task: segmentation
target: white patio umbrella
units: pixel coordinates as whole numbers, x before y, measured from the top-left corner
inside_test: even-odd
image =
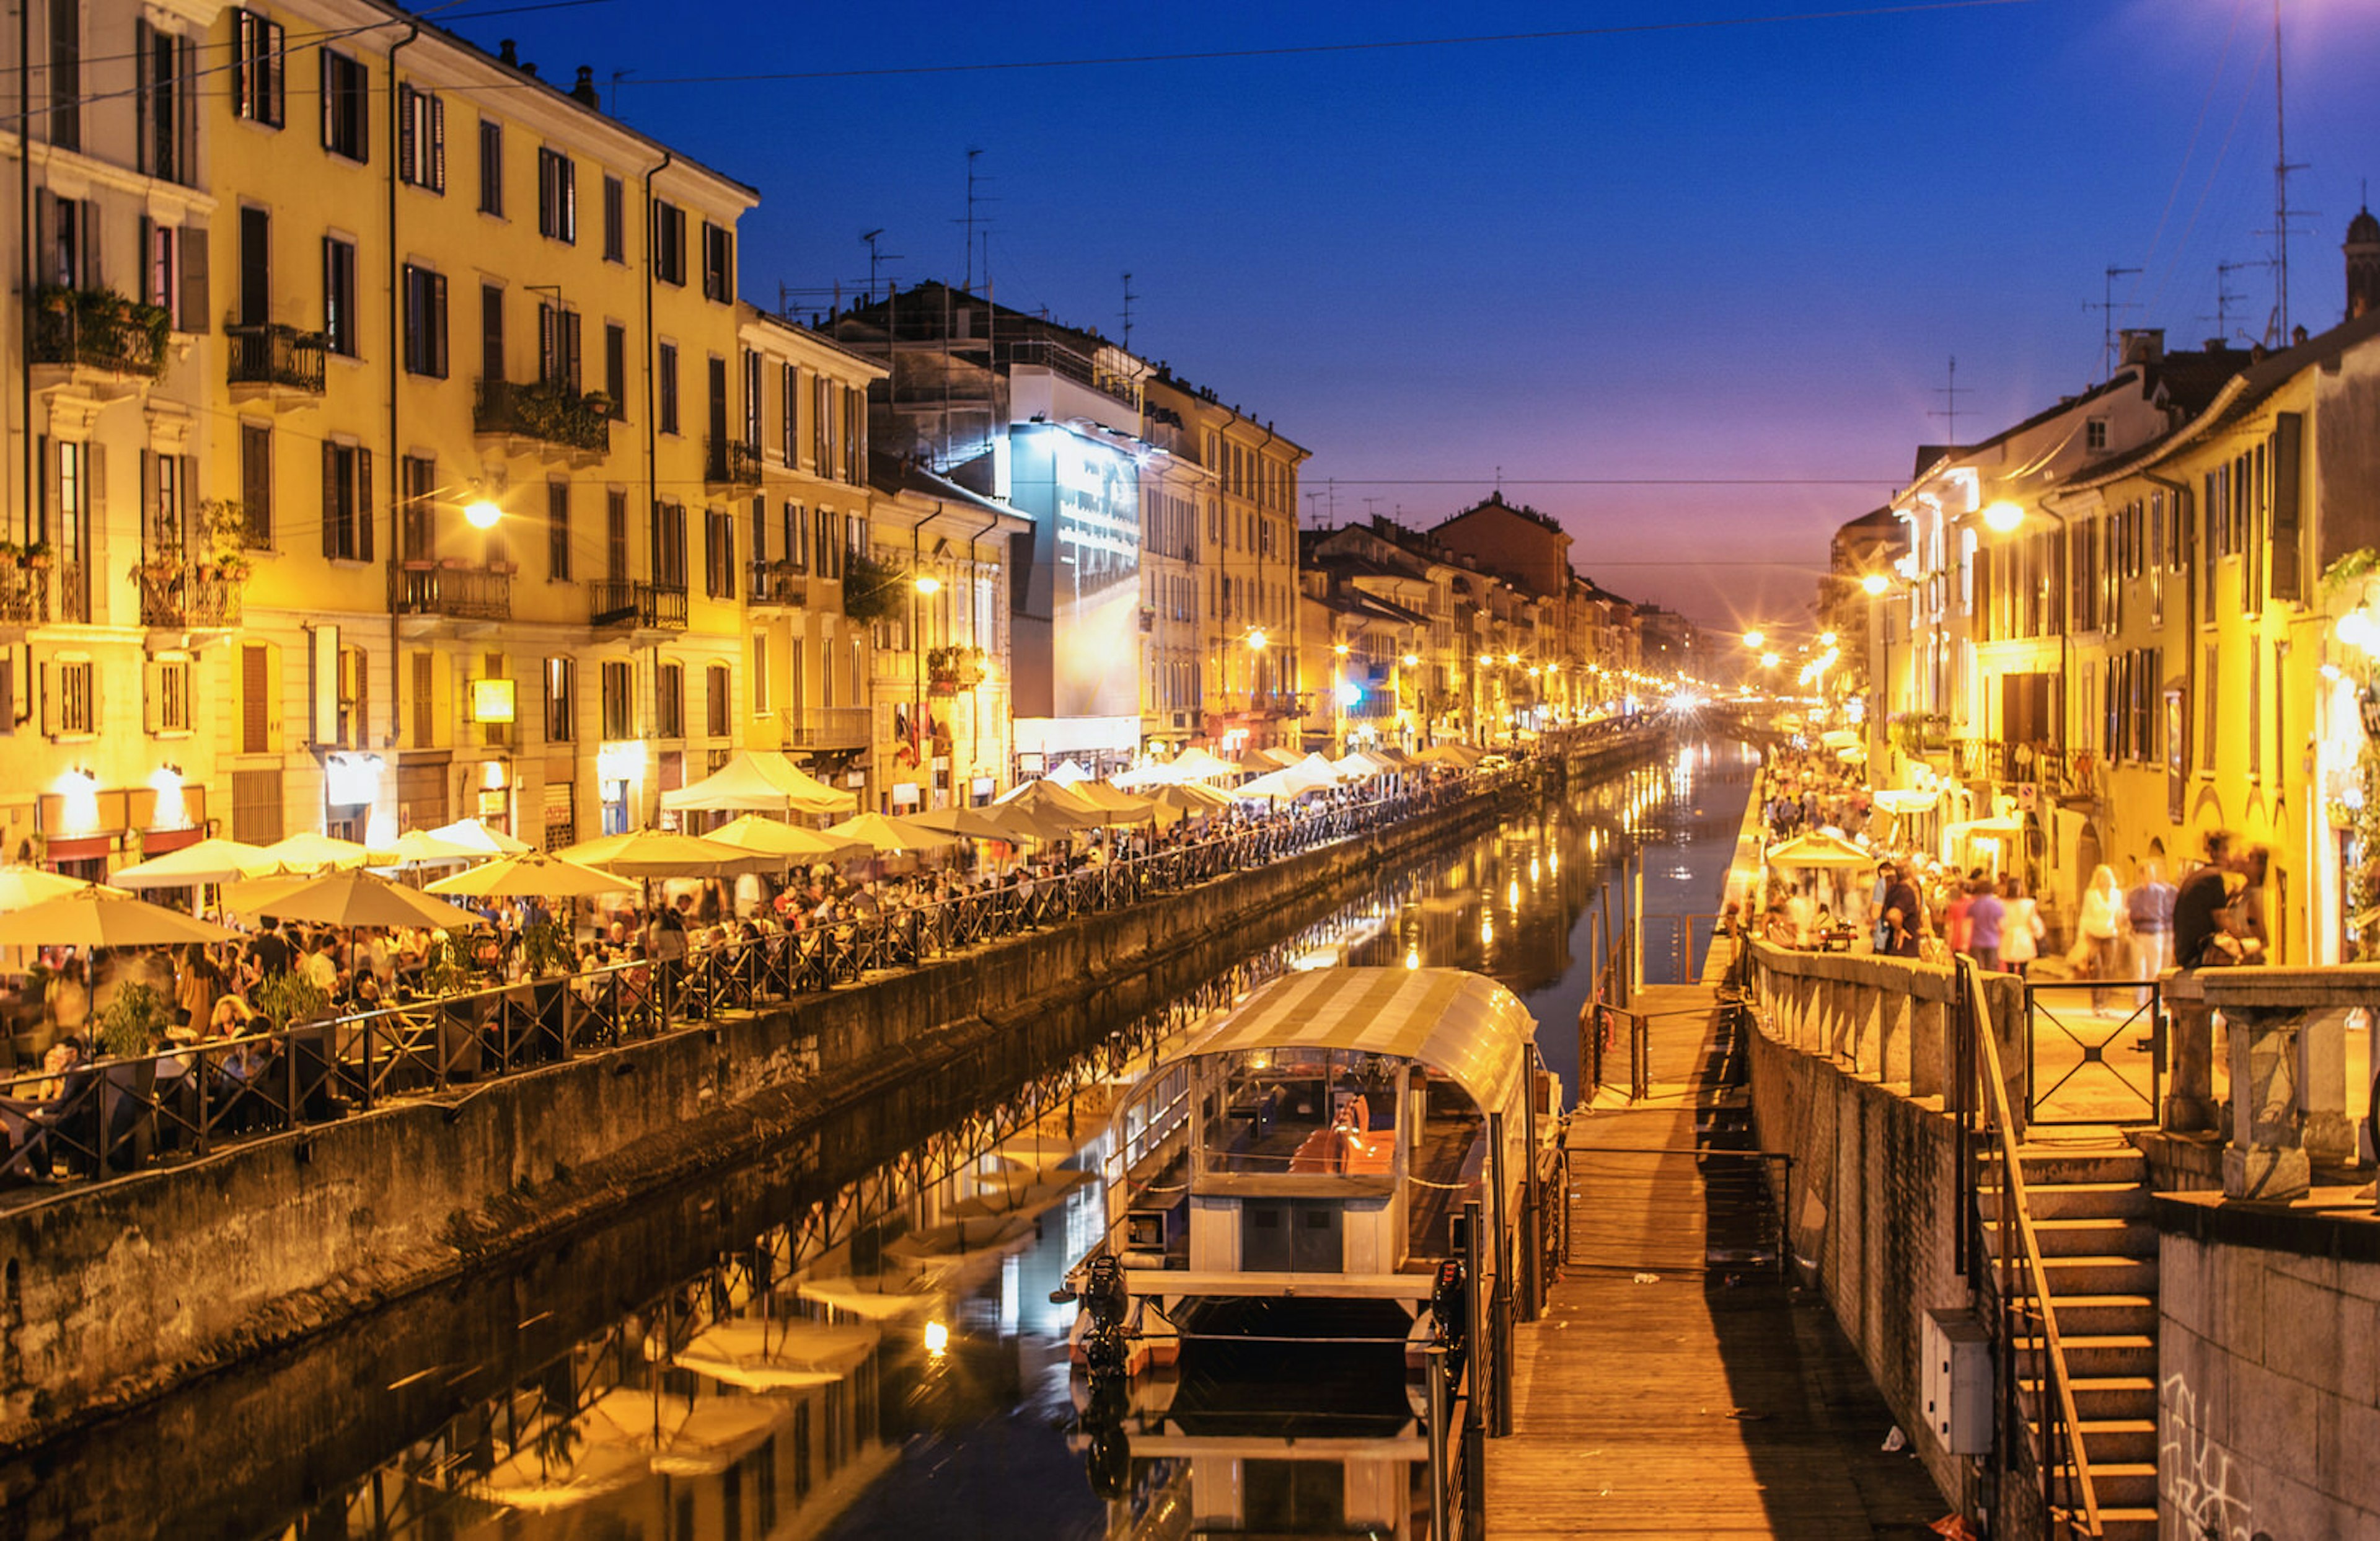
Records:
[[[225,906],[244,914],[255,914],[353,928],[358,927],[426,927],[435,928],[468,927],[476,919],[469,912],[364,869],[349,868],[320,875],[253,880],[228,887],[224,896]]]
[[[677,878],[721,878],[764,872],[783,872],[788,864],[788,857],[667,831],[647,829],[583,842],[554,853],[558,858],[638,880]]]
[[[528,844],[504,832],[492,829],[478,818],[469,818],[429,830],[429,834],[443,841],[478,850],[488,855],[518,855],[531,850]]]
[[[806,864],[823,861],[838,863],[868,854],[862,843],[843,841],[815,830],[797,827],[762,815],[746,814],[707,833],[702,839],[752,852],[788,857]]]
[[[82,880],[24,865],[12,864],[0,868],[0,913],[20,910],[39,903],[79,891],[91,885]]]
[[[1049,779],[1067,786],[1094,780],[1093,774],[1077,761],[1069,758],[1047,774]]]
[[[1202,780],[1238,773],[1238,768],[1230,761],[1223,760],[1203,746],[1193,746],[1174,758],[1170,766],[1184,779]]]
[[[237,932],[150,903],[111,888],[92,886],[0,916],[0,945],[106,947],[172,945],[236,940]]]
[[[487,859],[493,852],[456,841],[450,841],[426,831],[418,830],[401,833],[390,854],[397,857],[394,865],[404,867],[459,865]]]
[[[871,812],[858,815],[830,827],[826,833],[866,843],[881,855],[941,849],[962,843],[964,837]]]
[[[858,806],[856,796],[816,779],[780,754],[741,751],[718,771],[690,785],[662,794],[664,810],[736,811],[820,815],[852,812]]]
[[[312,871],[388,864],[391,852],[375,852],[359,843],[334,838],[319,832],[307,831],[292,835],[263,848],[265,854],[282,868],[295,871]]]
[[[540,852],[528,851],[462,870],[426,885],[431,893],[494,898],[550,898],[584,896],[634,891],[638,884],[632,880]]]
[[[181,888],[231,881],[276,870],[282,864],[263,847],[225,839],[206,839],[161,856],[120,869],[110,877],[111,885],[123,889]]]

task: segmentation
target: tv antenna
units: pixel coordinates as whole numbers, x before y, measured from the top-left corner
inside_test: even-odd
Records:
[[[1955,355],[1949,358],[1946,386],[1934,389],[1936,394],[1945,397],[1945,408],[1929,411],[1928,416],[1945,419],[1948,447],[1954,450],[1960,447],[1957,439],[1956,422],[1960,414],[1957,406],[1958,396],[1971,393],[1971,388],[1959,387],[1956,383],[1957,368]]]
[[[979,185],[991,179],[978,173],[977,162],[984,152],[980,148],[970,146],[965,152],[965,212],[961,222],[965,229],[965,276],[962,288],[972,294],[976,267],[978,232],[978,224],[990,225],[989,216],[978,216],[978,205],[1000,200],[978,192]],[[983,233],[983,272],[988,285],[990,282],[989,253],[989,232],[987,228]]]
[[[2244,301],[2246,297],[2229,289],[2229,280],[2232,273],[2247,269],[2271,266],[2269,260],[2239,261],[2217,261],[2217,309],[2213,319],[2216,323],[2218,340],[2228,345],[2232,334],[2231,318],[2234,309]]]
[[[2289,162],[2286,148],[2285,79],[2283,67],[2281,0],[2274,0],[2274,33],[2276,110],[2275,217],[2269,235],[2274,241],[2272,265],[2274,273],[2275,295],[2272,320],[2265,340],[2276,349],[2289,346],[2288,237],[2292,233],[2291,217],[2314,214],[2319,211],[2293,209],[2289,207],[2288,185],[2291,172],[2309,168],[2307,164]]]
[[[2099,310],[2103,316],[2103,379],[2113,376],[2117,360],[2117,337],[2116,318],[2119,311],[2137,308],[2137,301],[2116,302],[2113,297],[2113,285],[2119,276],[2140,274],[2140,268],[2110,265],[2104,270],[2103,299],[2099,302],[2084,302],[2083,309]]]
[[[873,304],[880,263],[905,260],[898,254],[885,254],[880,251],[880,240],[885,229],[880,227],[861,234],[858,238],[868,249],[868,303]]]
[[[1121,313],[1122,331],[1121,346],[1125,353],[1130,353],[1134,303],[1139,297],[1132,288],[1133,273],[1126,271],[1122,273],[1123,296],[1123,309]]]

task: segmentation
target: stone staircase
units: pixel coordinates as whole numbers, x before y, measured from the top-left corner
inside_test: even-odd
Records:
[[[2028,1145],[2018,1151],[2079,1422],[2079,1441],[2091,1467],[2104,1535],[2110,1541],[2153,1541],[2157,1535],[2156,1234],[2149,1221],[2143,1157],[2130,1147],[2117,1142],[2080,1147]],[[2042,1389],[2030,1366],[2039,1341],[2025,1336],[2015,1342],[2020,1393],[2038,1458]],[[1982,1202],[1986,1244],[1998,1252],[1998,1194],[1987,1172]],[[2020,1259],[1999,1259],[2002,1285],[2029,1295],[2029,1278]]]

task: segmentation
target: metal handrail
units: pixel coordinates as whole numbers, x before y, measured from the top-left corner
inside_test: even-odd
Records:
[[[1998,1261],[2004,1270],[2009,1259],[2008,1240],[2019,1242],[2042,1329],[2037,1351],[2044,1380],[2055,1387],[2056,1409],[2042,1407],[2043,1449],[2039,1456],[2045,1506],[2053,1505],[2051,1486],[2061,1465],[2070,1466],[2072,1484],[2081,1499],[2085,1536],[2103,1535],[2094,1479],[2079,1429],[2080,1423],[2040,1246],[2029,1210],[2012,1114],[1978,964],[1972,956],[1961,954],[1957,963],[1972,1010],[1974,1037],[1981,1050],[1981,1071],[2000,1163],[1998,1208],[2002,1245]],[[2008,1340],[2008,1304],[2004,1284],[1996,1288],[2002,1308],[2002,1341]],[[2062,1463],[2057,1453],[2061,1443],[2069,1454]]]

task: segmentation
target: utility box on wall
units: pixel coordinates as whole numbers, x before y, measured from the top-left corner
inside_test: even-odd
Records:
[[[1924,1327],[1922,1388],[1924,1413],[1935,1436],[1948,1453],[1962,1456],[1988,1454],[1991,1448],[1993,1422],[1990,1346],[1985,1329],[1971,1311],[1961,1310],[1928,1311]]]

